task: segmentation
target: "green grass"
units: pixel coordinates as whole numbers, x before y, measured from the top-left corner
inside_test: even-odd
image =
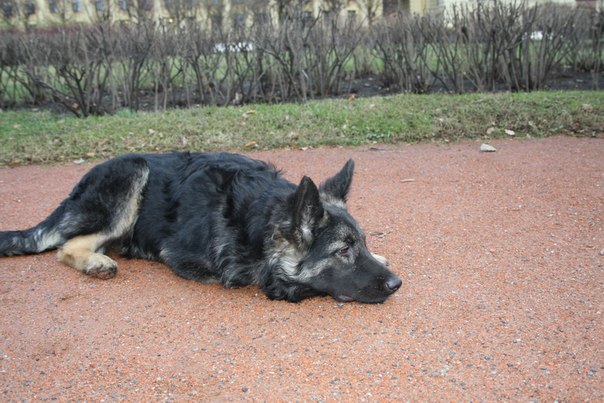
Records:
[[[505,136],[504,129],[514,130],[517,137],[529,135],[535,137],[562,134],[592,136],[604,133],[604,92],[536,92],[512,94],[425,95],[400,95],[383,97],[313,101],[305,104],[249,105],[241,107],[203,107],[154,113],[121,111],[114,115],[82,119],[55,115],[47,111],[0,111],[0,165],[12,165],[69,161],[77,159],[101,159],[128,152],[155,152],[175,150],[246,150],[254,144],[261,149],[331,145],[355,146],[360,144],[411,142],[486,137],[489,128],[490,137]]]

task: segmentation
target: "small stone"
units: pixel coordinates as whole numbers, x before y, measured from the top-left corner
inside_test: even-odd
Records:
[[[604,256],[604,249],[602,249],[599,253],[599,254]]]
[[[515,136],[515,132],[512,130],[506,129],[505,132],[508,136]]]
[[[484,143],[480,145],[480,151],[485,152],[493,152],[497,151],[496,148],[491,145]]]

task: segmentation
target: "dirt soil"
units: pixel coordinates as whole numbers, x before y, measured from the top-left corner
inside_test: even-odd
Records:
[[[401,290],[383,305],[343,304],[329,298],[313,298],[298,304],[270,301],[255,287],[234,290],[182,280],[160,263],[120,259],[118,277],[107,281],[87,277],[55,261],[55,253],[0,259],[0,401],[72,400],[109,401],[206,401],[262,400],[374,401],[415,400],[604,401],[604,139],[556,137],[538,140],[506,139],[492,142],[498,152],[479,153],[480,143],[471,142],[292,151],[259,152],[252,155],[284,167],[287,177],[296,182],[305,173],[319,180],[333,173],[351,156],[358,167],[349,206],[367,233],[371,250],[388,257],[404,282]],[[46,167],[36,166],[0,170],[0,229],[31,227],[52,211],[91,164]]]

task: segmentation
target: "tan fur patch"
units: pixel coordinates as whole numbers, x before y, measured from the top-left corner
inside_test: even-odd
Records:
[[[101,278],[110,278],[115,276],[117,269],[117,263],[110,258],[102,254],[96,252],[107,240],[106,235],[98,234],[92,234],[73,238],[66,242],[58,252],[58,260],[86,274]]]

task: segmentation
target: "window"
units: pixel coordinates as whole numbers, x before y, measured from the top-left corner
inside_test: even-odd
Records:
[[[57,0],[48,0],[48,4],[50,13],[56,14],[59,13],[58,3]]]
[[[356,11],[354,10],[348,10],[347,12],[347,16],[348,22],[355,22],[356,18]]]
[[[72,11],[75,13],[79,13],[82,9],[82,7],[81,0],[72,0]]]
[[[212,31],[216,32],[220,31],[222,24],[222,19],[220,15],[212,15],[210,19],[211,23],[211,27]]]
[[[309,23],[311,20],[312,22],[312,12],[310,11],[303,11],[302,16],[302,21],[305,23]]]
[[[153,8],[153,0],[137,0],[140,2],[138,3],[140,8],[145,11],[151,11]]]
[[[34,1],[32,0],[28,0],[25,4],[25,15],[28,17],[35,14],[36,12],[36,5]]]
[[[2,13],[4,17],[5,18],[10,19],[14,14],[14,6],[12,2],[12,0],[2,0],[1,3]]]
[[[255,21],[257,24],[264,25],[269,23],[269,17],[267,13],[263,12],[259,13],[256,13],[254,16]]]
[[[245,15],[238,13],[236,13],[233,17],[233,29],[237,31],[242,31],[245,27]]]

